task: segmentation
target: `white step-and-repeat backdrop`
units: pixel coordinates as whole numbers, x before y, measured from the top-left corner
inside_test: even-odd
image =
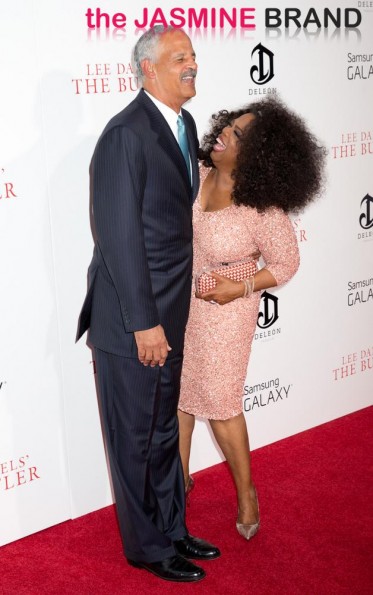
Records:
[[[88,167],[95,143],[106,122],[134,98],[138,87],[130,64],[132,47],[145,27],[166,23],[183,28],[191,37],[199,62],[198,94],[188,106],[202,135],[213,110],[232,108],[276,92],[307,120],[308,124],[329,150],[327,186],[323,198],[293,220],[301,251],[301,269],[286,287],[264,293],[243,398],[253,449],[372,404],[373,356],[373,117],[373,1],[312,2],[256,1],[206,2],[164,1],[161,8],[153,1],[135,3],[124,0],[12,0],[1,0],[0,39],[1,72],[0,197],[0,545],[107,505],[112,501],[98,415],[91,353],[84,343],[74,344],[77,319],[86,288],[86,273],[92,250],[88,208]],[[194,471],[222,460],[203,421],[198,422],[192,454]]]

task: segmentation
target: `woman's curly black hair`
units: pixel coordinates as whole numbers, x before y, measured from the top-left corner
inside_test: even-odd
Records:
[[[260,212],[274,205],[286,212],[296,212],[301,210],[322,191],[324,166],[326,150],[307,128],[303,120],[289,109],[277,98],[271,96],[235,111],[222,110],[212,116],[211,120],[212,128],[203,138],[199,156],[206,167],[214,167],[210,154],[217,138],[225,126],[229,125],[235,119],[246,113],[251,113],[255,116],[251,123],[247,126],[239,140],[240,146],[238,153],[236,167],[232,175],[234,182],[232,197],[235,204],[254,207]]]

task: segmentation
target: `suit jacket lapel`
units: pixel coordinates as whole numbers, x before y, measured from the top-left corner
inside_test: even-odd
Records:
[[[196,139],[194,135],[194,131],[189,127],[187,118],[184,118],[187,134],[189,151],[190,155],[192,170],[192,200],[194,201],[198,193],[199,187],[199,174],[198,157],[196,143]]]
[[[148,113],[153,131],[158,135],[158,141],[160,145],[169,156],[174,163],[181,175],[190,196],[192,190],[188,173],[184,158],[178,143],[168,124],[163,116],[154,103],[148,98],[143,89],[141,89],[137,97],[138,101],[141,103]],[[187,126],[188,143],[189,141],[189,130]],[[193,168],[193,179],[195,174]]]

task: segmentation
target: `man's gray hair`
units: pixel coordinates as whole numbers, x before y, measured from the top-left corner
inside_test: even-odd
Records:
[[[174,27],[170,26],[157,25],[151,28],[142,35],[137,42],[134,48],[132,56],[132,62],[135,73],[138,77],[139,84],[143,83],[144,75],[141,65],[141,61],[148,59],[154,63],[157,58],[157,46],[162,35],[166,32],[176,30]]]

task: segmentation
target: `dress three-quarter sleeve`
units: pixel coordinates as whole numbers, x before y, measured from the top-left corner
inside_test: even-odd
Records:
[[[255,239],[258,247],[266,264],[265,268],[271,273],[276,280],[278,286],[290,280],[297,271],[300,263],[298,244],[292,223],[287,214],[279,209],[273,207],[267,210],[263,213],[258,213]]]

